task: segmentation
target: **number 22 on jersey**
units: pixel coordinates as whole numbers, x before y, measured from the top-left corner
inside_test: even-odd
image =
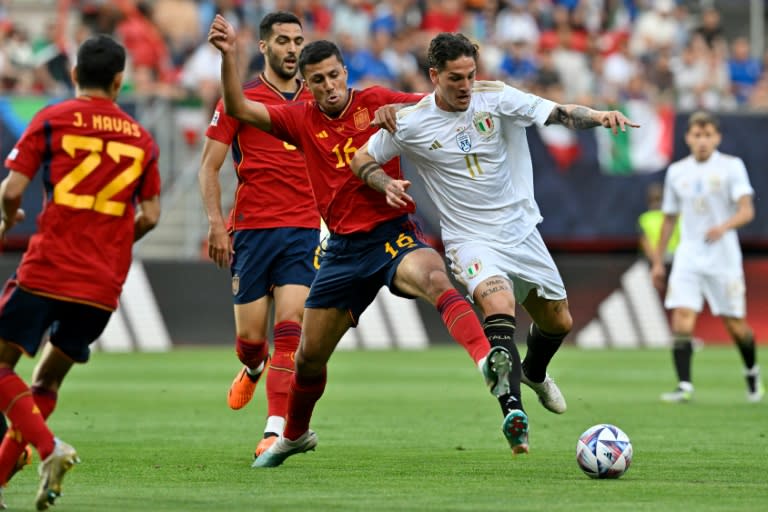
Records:
[[[116,216],[122,216],[126,207],[125,202],[111,200],[112,198],[140,177],[142,173],[145,151],[139,147],[115,141],[108,141],[105,147],[103,138],[67,134],[62,137],[62,147],[67,154],[74,159],[78,150],[90,151],[87,156],[55,185],[53,199],[55,203],[78,209],[91,209],[99,213]],[[124,157],[130,160],[128,166],[94,195],[73,193],[72,190],[98,167],[102,163],[103,152],[116,163],[120,163]]]

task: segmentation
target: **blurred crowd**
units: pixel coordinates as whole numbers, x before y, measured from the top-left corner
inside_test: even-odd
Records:
[[[290,10],[302,19],[307,40],[326,38],[337,42],[344,53],[351,85],[360,87],[374,82],[410,92],[431,90],[425,64],[426,47],[436,32],[462,32],[480,44],[479,78],[503,80],[559,102],[613,104],[630,99],[643,99],[684,109],[704,108],[717,111],[741,109],[768,111],[768,52],[750,47],[746,25],[741,33],[726,38],[721,13],[709,2],[674,0],[381,0],[58,0],[54,4],[58,14],[44,27],[30,27],[12,18],[9,0],[0,0],[0,88],[3,93],[62,95],[70,92],[69,71],[77,45],[92,32],[112,33],[127,47],[130,59],[126,87],[131,94],[200,100],[210,109],[219,95],[219,54],[205,41],[208,27],[216,12],[224,15],[237,27],[243,77],[258,72],[264,63],[258,50],[258,22],[267,11]]]

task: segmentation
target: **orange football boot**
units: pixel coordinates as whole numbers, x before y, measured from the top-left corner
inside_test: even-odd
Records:
[[[261,439],[257,446],[255,450],[254,457],[255,459],[259,456],[270,447],[278,440],[279,436],[275,435],[271,435],[271,436]]]
[[[261,378],[266,372],[269,366],[270,358],[269,355],[264,362],[264,368],[255,378],[250,376],[247,371],[247,367],[243,366],[233,381],[228,392],[228,404],[231,409],[238,410],[242,408],[250,402],[253,396],[257,384]]]

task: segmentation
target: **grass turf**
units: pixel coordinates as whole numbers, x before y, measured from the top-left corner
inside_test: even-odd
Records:
[[[707,347],[694,358],[695,402],[683,405],[662,404],[657,397],[674,386],[669,351],[583,351],[568,347],[559,352],[550,368],[569,402],[569,411],[560,417],[543,409],[527,387],[523,395],[531,424],[531,454],[513,458],[500,431],[501,415],[495,400],[488,394],[468,357],[458,348],[442,348],[421,352],[339,352],[331,360],[328,387],[315,412],[312,425],[319,437],[318,451],[291,457],[278,469],[250,469],[251,455],[264,427],[265,404],[262,381],[252,404],[240,411],[230,411],[226,404],[226,391],[239,366],[231,349],[179,349],[167,354],[94,354],[91,363],[72,369],[50,423],[56,434],[77,448],[83,462],[68,475],[56,511],[354,511],[589,511],[768,510],[768,404],[747,404],[739,357],[735,349]],[[616,481],[591,480],[578,470],[574,455],[577,436],[590,426],[601,422],[615,423],[630,436],[636,454],[627,475]],[[32,510],[37,481],[35,470],[28,468],[17,474],[4,493],[11,510]],[[29,376],[32,362],[24,361],[18,369],[23,377]]]

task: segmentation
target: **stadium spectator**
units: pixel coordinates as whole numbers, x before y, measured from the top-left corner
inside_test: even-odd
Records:
[[[731,83],[734,96],[738,104],[742,105],[748,102],[750,96],[762,73],[762,66],[760,60],[751,56],[751,49],[749,41],[744,37],[738,37],[731,43],[731,53],[728,61],[729,73]]]
[[[371,15],[367,10],[362,7],[365,0],[339,0],[333,11],[333,20],[332,31],[335,37],[345,34],[352,38],[355,47],[360,48],[364,48],[367,46],[371,23]]]
[[[355,324],[383,285],[401,296],[425,299],[438,309],[449,332],[466,350],[483,374],[491,391],[497,395],[508,386],[509,351],[500,347],[491,348],[480,324],[469,304],[450,283],[443,260],[438,253],[424,243],[409,216],[413,207],[388,208],[384,197],[369,188],[349,171],[352,155],[378,128],[372,125],[374,112],[387,104],[416,102],[422,95],[398,93],[379,87],[349,91],[340,50],[332,42],[322,40],[311,43],[302,50],[298,67],[316,101],[301,104],[272,106],[245,100],[239,85],[235,62],[235,31],[223,17],[216,17],[208,38],[223,54],[222,77],[226,110],[233,116],[288,141],[303,150],[309,170],[308,176],[318,208],[331,233],[317,274],[305,304],[302,338],[295,357],[296,371],[290,386],[287,420],[283,435],[254,461],[255,468],[279,466],[288,456],[314,449],[318,438],[309,428],[312,412],[326,385],[327,362],[344,333]],[[401,177],[398,160],[386,165],[392,176]]]
[[[525,89],[529,89],[535,79],[537,72],[537,64],[531,53],[531,48],[525,39],[514,39],[505,45],[506,50],[503,56],[500,66],[500,75],[507,81],[516,87]]]
[[[223,103],[219,100],[207,131],[199,175],[201,194],[209,222],[208,239],[208,254],[217,266],[231,269],[236,333],[235,350],[243,366],[230,387],[227,400],[231,409],[239,410],[250,402],[257,383],[265,372],[268,412],[267,425],[253,455],[258,456],[282,434],[286,415],[288,388],[294,369],[292,357],[299,343],[304,304],[315,273],[314,260],[319,241],[320,217],[306,178],[307,168],[303,157],[295,147],[225,114]],[[305,42],[300,21],[293,13],[277,12],[266,15],[260,23],[259,46],[266,59],[263,73],[245,86],[245,94],[250,99],[268,104],[286,104],[311,99],[311,94],[298,78],[298,56]],[[228,221],[224,220],[221,206],[220,171],[231,145],[239,184]],[[272,307],[276,318],[273,333],[274,351],[270,358],[267,332]],[[220,52],[208,44],[221,61]]]
[[[665,216],[658,245],[653,258],[652,275],[657,288],[664,289],[665,272],[664,261],[675,224],[680,215],[680,243],[675,253],[664,306],[672,311],[673,358],[678,384],[675,390],[661,395],[662,400],[668,402],[689,402],[693,397],[694,390],[691,371],[693,347],[692,340],[696,321],[705,300],[713,314],[720,317],[739,351],[744,363],[748,402],[758,402],[763,398],[764,389],[756,359],[756,348],[753,331],[745,319],[746,311],[745,281],[737,229],[749,223],[754,217],[753,190],[743,161],[737,157],[720,153],[717,148],[722,140],[718,122],[710,113],[700,111],[690,115],[685,140],[690,150],[690,155],[670,165],[666,173],[662,208]]]
[[[121,0],[114,5],[120,9],[121,17],[115,29],[115,34],[123,42],[130,58],[132,83],[134,92],[139,95],[148,96],[173,96],[177,92],[173,86],[176,78],[170,55],[163,36],[151,20],[151,6],[145,2],[130,0]]]
[[[415,206],[407,192],[411,182],[387,174],[381,166],[398,157],[408,157],[423,180],[440,214],[441,234],[455,279],[463,283],[484,317],[484,331],[493,346],[506,348],[512,355],[511,380],[503,395],[498,396],[504,418],[501,428],[514,454],[528,453],[528,419],[523,407],[520,385],[522,381],[533,389],[546,409],[559,414],[566,411],[566,401],[546,369],[573,324],[562,279],[536,227],[542,220],[533,192],[532,164],[526,136],[525,126],[557,124],[580,129],[602,126],[616,130],[637,126],[617,111],[595,111],[579,105],[561,105],[498,82],[475,81],[479,48],[461,34],[442,33],[433,38],[429,50],[430,75],[435,91],[417,104],[398,113],[395,131],[380,130],[353,156],[351,168],[368,185],[385,196],[387,204],[395,209]],[[521,303],[534,320],[527,338],[528,351],[522,363],[514,340],[516,326],[515,305]]]
[[[693,30],[692,36],[698,36],[702,37],[704,41],[710,49],[714,50],[715,48],[724,46],[725,42],[721,20],[720,12],[715,7],[707,7],[701,14],[701,20],[700,25]]]
[[[40,486],[35,499],[38,511],[47,509],[61,493],[62,476],[79,460],[73,447],[55,437],[44,422],[54,409],[60,384],[75,362],[86,363],[90,354],[89,347],[101,334],[115,308],[131,262],[133,244],[156,225],[160,211],[160,179],[157,164],[158,150],[150,134],[116,105],[126,58],[125,48],[104,35],[89,38],[80,47],[72,77],[77,85],[77,97],[38,111],[4,162],[10,172],[0,185],[0,239],[25,215],[19,208],[24,190],[42,167],[51,193],[39,218],[39,227],[13,276],[6,282],[0,314],[0,407],[13,424],[0,445],[0,486],[5,486],[28,442],[36,448],[42,461],[39,468]],[[23,352],[35,356],[47,331],[48,342],[33,375],[31,389],[14,370]]]
[[[640,13],[634,27],[630,46],[632,53],[642,59],[649,59],[662,48],[675,48],[680,28],[674,16],[675,0],[653,0],[652,8]]]
[[[498,13],[495,19],[495,38],[497,43],[503,45],[514,40],[525,42],[530,48],[536,48],[539,43],[540,32],[534,16],[529,12],[527,0],[505,0],[500,3],[504,6]]]

